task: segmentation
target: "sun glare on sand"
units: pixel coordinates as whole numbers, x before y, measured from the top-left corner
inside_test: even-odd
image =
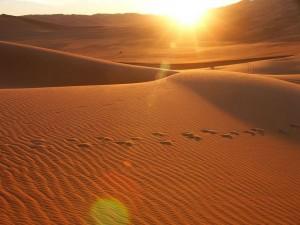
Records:
[[[155,0],[148,4],[146,9],[152,13],[164,15],[169,17],[178,24],[184,26],[190,27],[195,25],[202,21],[206,15],[207,11],[210,9],[223,6],[234,3],[238,2],[240,0]]]

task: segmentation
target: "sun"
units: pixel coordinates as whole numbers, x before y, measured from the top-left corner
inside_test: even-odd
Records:
[[[168,4],[170,6],[165,8],[165,10],[164,14],[171,18],[173,20],[180,25],[185,26],[193,26],[199,23],[204,17],[206,13],[210,8],[208,4],[204,2],[192,0],[178,1],[180,0],[174,1],[174,0]]]
[[[145,10],[148,12],[167,16],[180,25],[189,27],[194,26],[205,19],[208,11],[213,8],[235,3],[241,0],[153,0],[149,0],[145,6]]]

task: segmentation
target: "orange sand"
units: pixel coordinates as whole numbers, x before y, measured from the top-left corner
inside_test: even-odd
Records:
[[[198,70],[191,72],[182,72],[165,79],[139,84],[30,89],[0,89],[0,139],[1,161],[0,217],[2,224],[122,224],[156,224],[297,224],[300,219],[299,208],[300,204],[299,191],[300,186],[299,153],[300,130],[297,126],[300,122],[300,86],[275,79],[229,72],[205,71]],[[203,129],[211,129],[218,133],[201,132]],[[183,136],[184,132],[190,132],[190,137]]]

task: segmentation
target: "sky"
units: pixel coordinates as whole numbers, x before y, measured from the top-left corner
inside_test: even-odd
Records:
[[[20,15],[33,14],[85,14],[108,13],[124,13],[128,12],[141,13],[146,13],[159,14],[163,13],[159,11],[163,2],[175,2],[168,0],[0,0],[0,14]],[[176,1],[181,3],[188,1],[196,2],[200,4],[208,4],[212,6],[218,6],[239,1],[237,0],[186,0],[180,1]]]

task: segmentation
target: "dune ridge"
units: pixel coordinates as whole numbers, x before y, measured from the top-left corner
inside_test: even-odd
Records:
[[[246,63],[263,61],[273,59],[280,59],[284,58],[291,57],[291,55],[276,55],[272,56],[268,56],[251,58],[233,59],[229,60],[209,61],[198,62],[190,63],[170,63],[166,65],[171,69],[176,70],[188,70],[193,69],[210,68],[214,69],[217,67],[229,65],[242,64]],[[160,68],[161,64],[150,63],[134,62],[119,62],[122,63],[132,65],[144,66],[149,67]]]
[[[29,31],[33,32],[33,31],[37,32],[48,31],[56,31],[61,30],[66,28],[66,26],[59,24],[51,23],[33,19],[25,17],[14,16],[2,14],[1,16],[0,14],[0,28],[3,33],[10,32],[19,34],[25,31],[27,32]]]
[[[160,69],[156,69],[122,64],[75,55],[58,51],[19,44],[0,41],[0,68],[2,75],[0,78],[1,88],[24,87],[38,87],[61,86],[91,85],[100,84],[112,84],[133,83],[151,81],[175,73],[175,71],[171,71]]]

